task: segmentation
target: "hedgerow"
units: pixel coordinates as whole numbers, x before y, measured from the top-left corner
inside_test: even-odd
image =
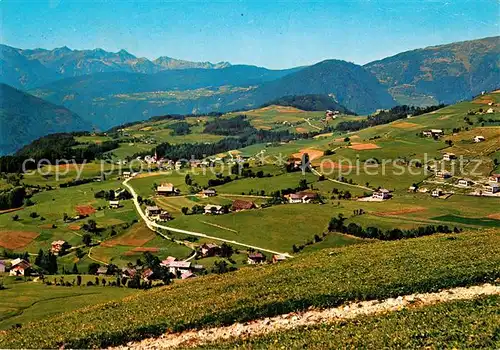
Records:
[[[334,307],[347,301],[377,299],[419,292],[431,292],[446,288],[494,281],[500,277],[500,231],[485,233],[462,233],[458,235],[436,235],[410,240],[382,242],[324,250],[299,256],[279,264],[245,268],[233,273],[207,276],[140,293],[120,301],[98,305],[7,331],[0,335],[0,348],[52,348],[62,346],[76,348],[105,347],[160,334],[168,330],[179,331],[190,328],[221,325],[300,310],[310,307]]]

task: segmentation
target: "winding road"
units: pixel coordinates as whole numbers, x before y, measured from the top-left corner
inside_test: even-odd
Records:
[[[152,221],[144,214],[137,199],[137,194],[131,185],[128,182],[133,178],[128,178],[123,181],[123,185],[129,190],[133,197],[133,201],[137,211],[147,226],[152,230],[156,232],[158,228],[193,236],[206,238],[222,242],[229,243],[269,253],[286,256],[286,257],[290,258],[292,257],[290,254],[271,250],[260,247],[249,245],[244,243],[212,236],[197,232],[179,229],[168,226],[162,225]]]

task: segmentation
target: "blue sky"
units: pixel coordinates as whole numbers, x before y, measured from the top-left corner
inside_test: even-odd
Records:
[[[135,55],[152,59],[162,55],[189,60],[253,64],[273,68],[284,68],[315,63],[324,59],[335,58],[362,64],[410,49],[470,39],[499,35],[500,2],[496,0],[468,0],[428,1],[424,0],[270,1],[154,1],[30,0],[0,0],[1,20],[0,38],[2,43],[21,48],[52,48],[66,45],[73,49],[91,49],[99,47],[109,51],[127,50]]]

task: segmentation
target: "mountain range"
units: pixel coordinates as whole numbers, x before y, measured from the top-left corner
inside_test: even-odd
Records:
[[[76,121],[76,125],[92,125],[103,130],[120,124],[146,119],[154,115],[199,113],[251,109],[284,96],[319,95],[332,97],[334,102],[357,114],[366,114],[398,104],[421,106],[443,103],[452,103],[499,87],[500,75],[500,37],[492,37],[408,51],[361,66],[340,60],[326,60],[310,66],[279,70],[246,65],[232,65],[227,62],[193,62],[164,57],[151,61],[145,58],[138,58],[124,50],[115,53],[102,50],[74,50],[64,47],[52,50],[38,49],[29,50],[0,45],[0,81],[46,101],[48,106],[64,106]],[[28,124],[19,120],[18,124],[23,131]],[[45,129],[39,128],[39,136],[44,135]]]
[[[405,52],[377,61],[371,62],[364,66],[369,71],[375,75],[397,101],[403,104],[419,105],[443,103],[450,104],[465,99],[469,99],[483,91],[490,91],[499,87],[500,77],[500,36],[424,48]]]
[[[1,74],[3,82],[20,89],[28,89],[65,78],[105,72],[123,72],[151,74],[170,69],[188,69],[192,68],[215,69],[230,67],[228,62],[211,63],[207,62],[192,62],[163,56],[151,61],[146,58],[139,58],[124,50],[114,53],[100,49],[88,50],[72,50],[65,46],[51,50],[41,49],[20,49],[0,44],[0,62],[2,66]]]

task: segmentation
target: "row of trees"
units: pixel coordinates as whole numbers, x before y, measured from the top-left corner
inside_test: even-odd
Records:
[[[458,233],[462,230],[456,227],[451,228],[446,225],[438,225],[436,226],[432,225],[405,230],[397,228],[384,231],[376,227],[367,227],[366,229],[359,225],[352,222],[345,226],[346,217],[340,214],[336,217],[333,217],[329,223],[328,230],[331,232],[338,232],[352,235],[357,237],[384,240],[395,240],[420,237],[430,235],[437,233]]]
[[[0,157],[0,172],[11,173],[18,173],[22,172],[23,164],[26,159],[34,159],[34,162],[27,162],[24,167],[28,170],[36,169],[38,160],[45,159],[55,165],[57,160],[66,159],[74,159],[77,163],[81,163],[85,160],[88,161],[101,158],[104,153],[119,147],[119,141],[108,141],[98,144],[93,143],[89,144],[81,144],[74,138],[81,133],[61,133],[48,135],[34,141],[21,149],[12,156],[6,156]],[[74,147],[79,145],[82,147]]]
[[[396,106],[387,111],[382,111],[374,115],[369,116],[367,119],[355,121],[343,121],[332,127],[327,131],[354,131],[378,125],[390,123],[397,120],[407,118],[408,115],[416,116],[434,111],[445,107],[444,103],[439,105],[426,107],[416,107],[404,105],[400,106]]]

